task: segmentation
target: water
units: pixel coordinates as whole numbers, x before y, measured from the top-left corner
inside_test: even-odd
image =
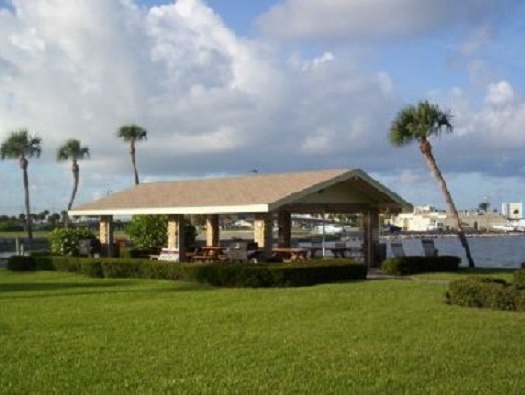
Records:
[[[521,263],[525,261],[525,234],[523,235],[493,236],[489,237],[472,237],[468,238],[472,256],[477,267],[494,268],[519,268]],[[434,238],[435,247],[439,250],[439,255],[453,255],[461,257],[462,261],[461,266],[469,266],[463,249],[457,237]],[[423,251],[421,239],[412,238],[414,239],[401,239],[406,255],[423,255]],[[385,240],[387,247],[387,255],[391,256],[389,240]]]

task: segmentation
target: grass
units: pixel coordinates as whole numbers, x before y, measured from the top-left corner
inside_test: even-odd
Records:
[[[487,268],[461,268],[456,272],[446,272],[424,273],[411,276],[416,279],[427,280],[437,280],[450,281],[459,279],[474,275],[477,275],[487,277],[492,277],[502,279],[508,282],[512,282],[513,278],[513,274],[516,269]]]
[[[71,274],[51,272],[16,273],[0,269],[0,393],[231,393],[398,394],[491,394],[498,393],[517,394],[525,392],[525,314],[472,309],[445,305],[444,300],[445,286],[436,282],[401,280],[375,280],[291,289],[220,289],[184,282],[91,279]]]

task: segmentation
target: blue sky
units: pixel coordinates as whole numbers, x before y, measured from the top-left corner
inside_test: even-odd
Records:
[[[134,180],[126,146],[115,138],[115,129],[126,123],[137,123],[148,129],[148,141],[138,145],[137,160],[142,182],[245,174],[255,167],[261,172],[277,172],[330,168],[361,168],[414,204],[446,205],[416,146],[393,148],[387,141],[388,127],[395,113],[406,104],[428,99],[451,111],[454,117],[454,133],[433,141],[435,154],[459,208],[471,209],[487,199],[495,209],[503,202],[523,201],[525,194],[525,132],[525,54],[525,4],[519,0],[483,0],[468,2],[449,0],[260,0],[256,1],[216,0],[141,1],[137,0],[78,0],[70,3],[57,0],[0,0],[0,140],[4,140],[10,132],[24,126],[44,139],[42,158],[32,160],[29,165],[33,211],[59,211],[66,207],[72,184],[69,165],[55,163],[56,148],[67,138],[78,138],[91,149],[91,159],[81,162],[81,182],[76,203],[88,202],[105,194],[131,186]],[[22,180],[16,161],[0,162],[0,212],[17,213],[23,210]]]

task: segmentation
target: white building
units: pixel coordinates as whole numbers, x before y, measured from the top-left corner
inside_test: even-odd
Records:
[[[523,206],[522,202],[518,202],[520,203],[503,203],[502,206],[502,215],[503,215],[508,218],[513,219],[520,219],[524,217],[523,214]]]
[[[402,213],[392,217],[390,223],[401,228],[404,231],[420,232],[431,231],[437,231],[454,229],[456,226],[455,220],[444,211],[439,211],[430,206],[416,206],[413,212],[409,213]],[[492,213],[485,213],[477,211],[460,211],[459,216],[464,229],[481,230],[492,230],[494,225],[505,224],[507,219],[504,215]]]
[[[428,231],[445,230],[445,222],[447,218],[446,212],[438,211],[434,208],[430,206],[415,206],[413,213],[400,213],[399,215],[392,217],[390,223],[401,228],[402,230],[407,231],[424,232]]]

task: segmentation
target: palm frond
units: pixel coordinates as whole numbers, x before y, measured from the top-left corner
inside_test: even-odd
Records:
[[[428,101],[422,101],[415,105],[409,105],[400,110],[391,124],[389,137],[392,144],[396,146],[402,146],[417,141],[421,141],[430,137],[440,135],[443,131],[452,132],[453,128],[451,121],[452,115],[448,112],[444,111],[436,104],[429,103]]]
[[[57,153],[57,161],[65,161],[70,159],[73,160],[80,160],[89,157],[89,147],[82,147],[81,142],[76,139],[68,139],[63,145],[58,148]]]
[[[126,125],[119,128],[117,132],[117,137],[121,138],[125,141],[136,141],[147,140],[147,131],[143,128],[139,126],[134,124]]]
[[[0,147],[0,159],[14,159],[22,157],[30,158],[33,157],[40,157],[42,149],[41,146],[42,141],[41,138],[35,135],[30,135],[26,129],[20,129],[11,133],[6,140],[4,140]]]

